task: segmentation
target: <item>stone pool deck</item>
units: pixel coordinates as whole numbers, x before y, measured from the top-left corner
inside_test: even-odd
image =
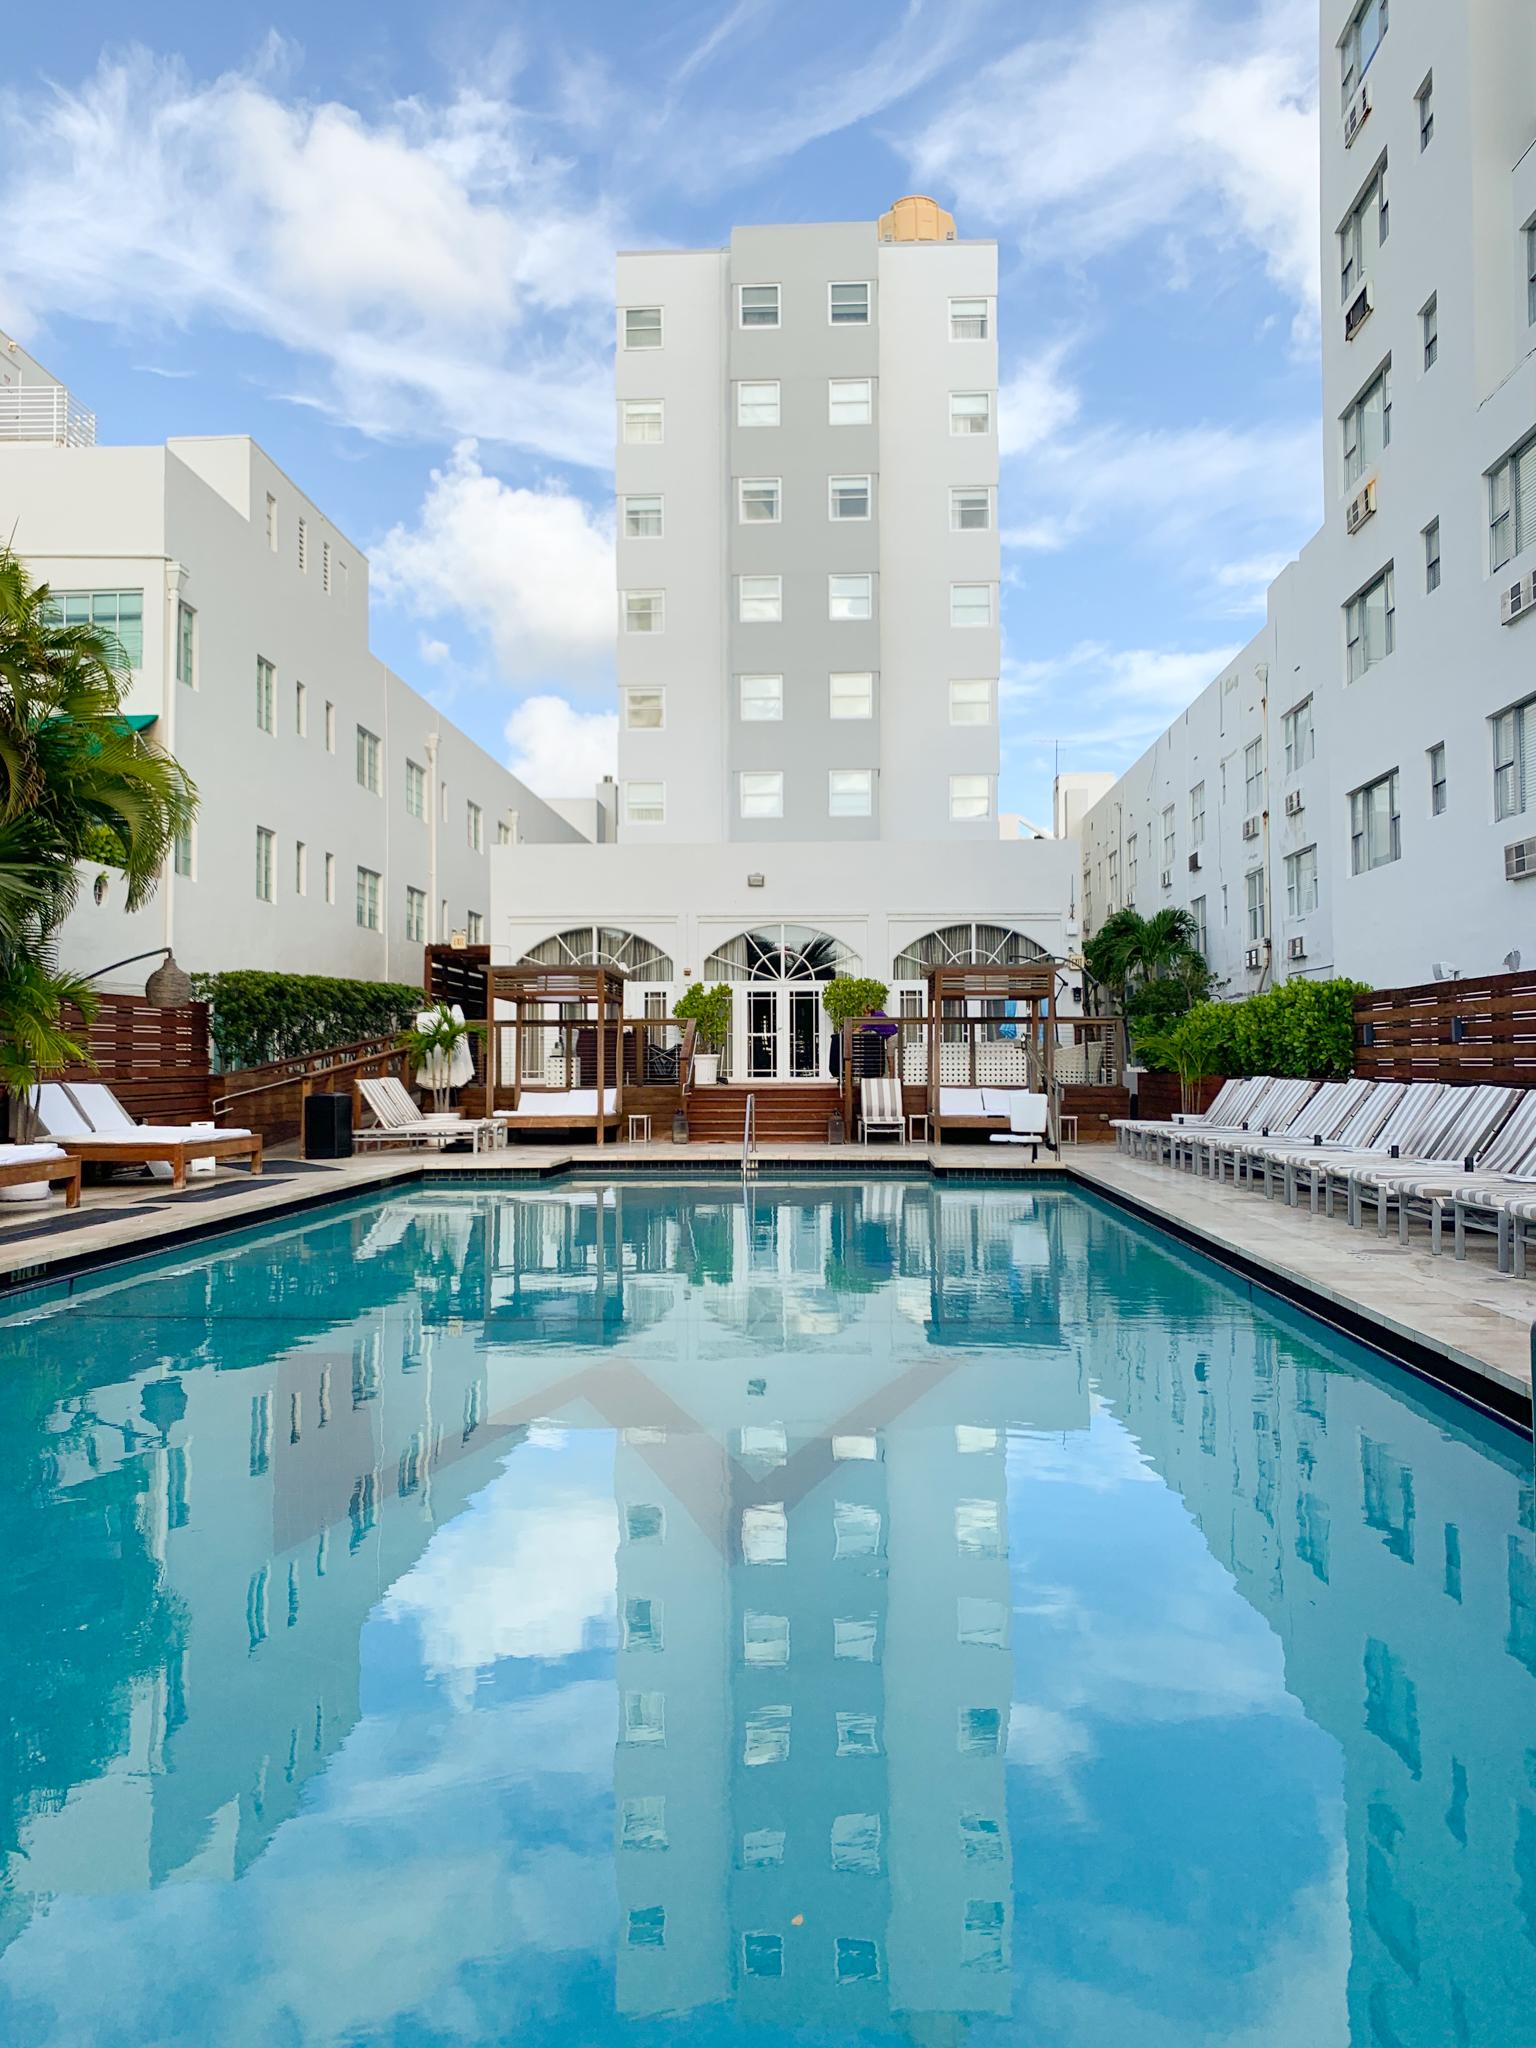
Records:
[[[1466,1262],[1431,1257],[1421,1229],[1408,1247],[1363,1229],[1128,1157],[1105,1145],[1070,1146],[1033,1167],[1021,1148],[988,1146],[765,1144],[758,1151],[759,1180],[794,1171],[852,1176],[931,1172],[952,1179],[1059,1175],[1172,1230],[1187,1243],[1471,1394],[1529,1419],[1536,1282],[1498,1274],[1489,1241],[1477,1239]],[[149,1181],[90,1190],[72,1217],[54,1203],[30,1215],[0,1206],[0,1292],[74,1274],[99,1261],[147,1253],[326,1202],[430,1178],[490,1178],[533,1185],[569,1171],[587,1175],[626,1171],[739,1174],[739,1144],[520,1145],[490,1154],[377,1151],[342,1162],[310,1162],[273,1150],[259,1179],[228,1169],[174,1194]]]

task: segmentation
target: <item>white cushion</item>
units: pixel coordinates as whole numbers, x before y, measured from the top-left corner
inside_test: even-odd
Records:
[[[0,1165],[7,1165],[63,1159],[68,1155],[58,1146],[48,1143],[0,1143]]]
[[[984,1092],[980,1089],[952,1087],[940,1087],[940,1117],[981,1117],[986,1115]]]
[[[137,1140],[155,1143],[197,1143],[210,1137],[227,1138],[249,1138],[254,1134],[243,1128],[221,1128],[211,1133],[201,1133],[184,1126],[129,1125],[126,1129],[119,1131],[97,1132],[78,1135],[72,1132],[62,1133],[70,1145],[86,1148],[96,1144],[116,1147],[129,1145]]]

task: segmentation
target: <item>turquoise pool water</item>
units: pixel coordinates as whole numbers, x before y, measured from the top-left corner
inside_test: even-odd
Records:
[[[801,1185],[426,1190],[250,1233],[0,1317],[0,2040],[9,2048],[332,2048],[888,2042],[1134,2048],[1513,2048],[1536,2041],[1536,1503],[1529,1446],[1113,1214],[1066,1192],[821,1180]]]

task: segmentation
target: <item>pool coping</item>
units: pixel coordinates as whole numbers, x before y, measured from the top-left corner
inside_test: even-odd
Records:
[[[781,1179],[847,1178],[1065,1187],[1130,1215],[1273,1297],[1295,1306],[1415,1378],[1433,1385],[1530,1439],[1533,1425],[1532,1389],[1497,1364],[1415,1329],[1275,1260],[1269,1260],[1120,1187],[1112,1186],[1058,1158],[1047,1165],[984,1169],[919,1160],[872,1158],[852,1150],[838,1159],[768,1160],[747,1185],[770,1185]],[[335,1204],[422,1186],[538,1186],[574,1179],[655,1181],[713,1179],[743,1184],[729,1160],[698,1158],[582,1162],[568,1156],[521,1166],[489,1160],[449,1167],[416,1155],[363,1182],[339,1176],[337,1181],[307,1179],[255,1215],[168,1216],[156,1235],[0,1269],[0,1313],[14,1296],[69,1283],[144,1259]]]

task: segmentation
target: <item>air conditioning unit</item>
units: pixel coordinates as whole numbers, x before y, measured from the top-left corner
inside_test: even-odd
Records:
[[[1171,868],[1160,871],[1160,885],[1163,890],[1171,890],[1173,877]]]
[[[1500,606],[1501,624],[1511,625],[1536,610],[1536,572],[1532,572],[1501,591]]]
[[[1261,833],[1261,819],[1257,814],[1244,819],[1242,830],[1242,836],[1245,841],[1257,840]]]
[[[1305,936],[1298,935],[1290,938],[1287,945],[1287,956],[1290,961],[1299,961],[1305,959],[1306,955]]]
[[[1372,479],[1349,502],[1346,514],[1346,526],[1349,534],[1356,534],[1377,511],[1376,484]]]
[[[1259,946],[1249,946],[1246,952],[1246,966],[1249,971],[1259,971],[1263,965],[1263,948]]]
[[[1536,838],[1527,838],[1506,845],[1504,852],[1505,862],[1505,878],[1512,881],[1536,876]]]
[[[1188,872],[1197,873],[1201,871],[1201,855],[1197,852],[1191,852],[1188,857]]]
[[[1344,139],[1346,148],[1351,148],[1361,129],[1370,115],[1371,107],[1367,86],[1363,82],[1346,110],[1344,120]]]
[[[1286,792],[1284,809],[1287,817],[1295,817],[1302,814],[1304,807],[1303,792],[1299,789],[1294,789]]]
[[[1352,340],[1363,326],[1373,310],[1369,284],[1364,284],[1346,311],[1344,325],[1346,341]]]

